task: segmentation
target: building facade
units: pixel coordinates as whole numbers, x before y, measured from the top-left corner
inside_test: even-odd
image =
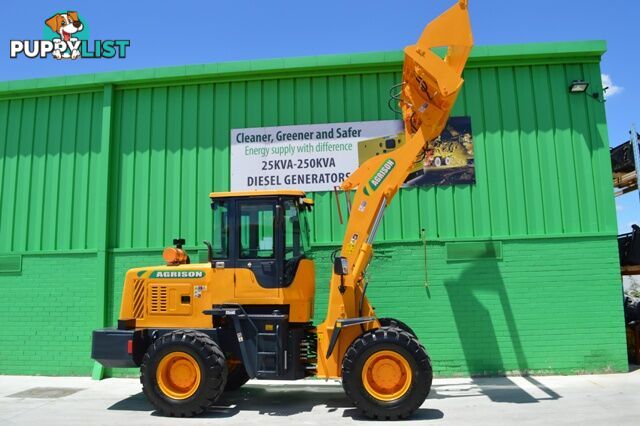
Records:
[[[184,237],[193,259],[205,253],[200,242],[212,234],[209,192],[229,190],[230,131],[235,128],[379,120],[400,118],[387,107],[389,89],[401,80],[402,52],[266,60],[154,69],[0,83],[0,290],[0,374],[91,375],[90,330],[116,323],[123,275],[128,268],[163,263],[159,253],[176,237]],[[599,61],[606,48],[603,41],[476,47],[464,75],[466,84],[452,114],[470,116],[473,124],[476,184],[402,189],[388,209],[377,239],[368,294],[379,315],[395,317],[410,324],[430,352],[436,374],[451,375],[520,372],[553,373],[620,371],[627,369],[616,236],[617,230],[604,105],[592,97],[567,92],[570,81],[580,79],[601,88]],[[316,192],[312,225],[317,274],[316,320],[326,311],[331,252],[342,242],[342,230],[331,193]]]

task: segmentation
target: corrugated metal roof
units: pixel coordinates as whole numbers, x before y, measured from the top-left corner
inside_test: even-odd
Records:
[[[364,71],[370,72],[374,66],[378,71],[398,69],[403,60],[403,53],[399,51],[327,55],[290,58],[280,58],[154,68],[126,71],[120,71],[90,74],[0,82],[0,96],[23,95],[33,92],[43,94],[48,91],[65,90],[84,90],[99,89],[105,84],[112,84],[118,87],[146,84],[167,84],[177,82],[183,85],[187,80],[194,83],[205,80],[227,81],[272,78],[282,78],[286,73],[294,77],[333,74],[337,68],[342,73],[348,72],[358,73]],[[598,62],[602,54],[606,52],[606,42],[601,40],[592,41],[474,46],[467,68],[473,68],[487,66],[524,65],[560,63],[575,63]]]

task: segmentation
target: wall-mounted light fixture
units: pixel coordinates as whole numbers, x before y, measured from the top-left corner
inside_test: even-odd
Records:
[[[589,83],[583,80],[573,80],[570,85],[569,88],[569,92],[572,93],[585,93],[589,86]]]
[[[583,80],[573,80],[569,86],[569,93],[575,94],[584,93],[596,100],[600,102],[605,102],[601,98],[599,93],[588,93],[587,91],[589,87],[589,83]]]

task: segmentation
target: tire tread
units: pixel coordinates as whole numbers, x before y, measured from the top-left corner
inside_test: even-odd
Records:
[[[430,359],[426,351],[414,335],[400,328],[392,326],[386,326],[365,333],[356,339],[347,350],[343,359],[342,370],[342,383],[346,394],[356,407],[367,417],[371,419],[388,420],[394,420],[407,418],[420,407],[428,395],[432,380],[432,368]],[[397,406],[393,407],[377,404],[368,399],[360,378],[360,372],[354,371],[361,356],[371,347],[384,344],[400,346],[412,355],[419,370],[419,378],[424,386],[412,386],[406,398]]]
[[[162,414],[174,417],[191,417],[202,413],[220,397],[226,384],[227,367],[225,357],[218,344],[205,333],[193,330],[177,330],[166,334],[157,339],[151,344],[143,358],[140,369],[140,380],[145,394],[149,400]],[[202,357],[207,370],[200,388],[193,396],[188,399],[189,403],[184,403],[177,404],[169,402],[160,395],[160,391],[156,390],[155,371],[150,371],[150,367],[153,363],[155,354],[164,348],[173,345],[187,346],[198,352]]]

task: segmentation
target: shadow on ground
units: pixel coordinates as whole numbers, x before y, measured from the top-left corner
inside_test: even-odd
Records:
[[[492,402],[522,404],[537,403],[543,401],[556,400],[562,397],[559,394],[534,378],[529,376],[520,376],[547,396],[541,397],[535,397],[530,394],[519,386],[510,377],[499,377],[473,378],[471,382],[459,384],[447,384],[433,385],[429,398],[432,399],[445,399],[465,397],[484,396],[488,397]]]
[[[266,385],[250,384],[236,391],[225,393],[208,412],[199,417],[219,418],[232,417],[241,412],[256,412],[261,415],[274,416],[287,416],[311,412],[316,406],[326,406],[329,413],[342,410],[342,416],[358,420],[367,420],[349,401],[340,385],[329,385],[315,386],[311,384]],[[507,377],[474,378],[470,383],[437,384],[433,386],[428,399],[435,399],[469,397],[487,397],[494,402],[523,404],[534,403],[544,400],[554,400],[560,398],[558,394],[532,377],[522,377],[548,396],[536,399]],[[138,393],[120,401],[108,408],[112,410],[137,411],[147,411],[154,415],[160,415],[147,400],[143,393]],[[444,418],[444,413],[438,409],[419,408],[410,420],[435,420]]]
[[[237,391],[225,393],[208,412],[198,417],[222,418],[232,417],[239,413],[248,411],[270,416],[289,416],[312,411],[315,406],[326,406],[329,413],[343,409],[343,417],[347,417],[357,420],[368,420],[352,404],[346,396],[340,385],[333,386],[293,385],[284,386],[278,385],[247,385]],[[160,415],[147,400],[143,393],[138,393],[120,401],[109,407],[109,410],[140,411],[152,412],[152,415]],[[410,420],[423,420],[440,419],[445,416],[441,410],[421,408],[416,411]]]

